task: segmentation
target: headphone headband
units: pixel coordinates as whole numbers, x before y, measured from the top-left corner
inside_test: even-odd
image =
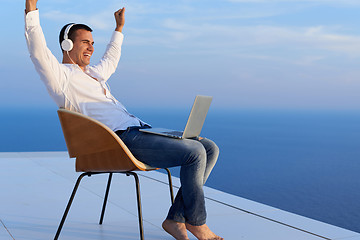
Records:
[[[68,35],[71,28],[72,27],[77,24],[69,24],[66,28],[64,34],[64,39],[68,39]]]

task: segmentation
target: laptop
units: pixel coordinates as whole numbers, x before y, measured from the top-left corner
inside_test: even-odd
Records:
[[[208,111],[212,100],[212,96],[204,96],[198,95],[195,99],[184,131],[178,131],[169,129],[159,128],[154,128],[140,129],[138,130],[147,133],[156,134],[169,137],[182,139],[187,138],[195,138],[199,136],[205,120]]]

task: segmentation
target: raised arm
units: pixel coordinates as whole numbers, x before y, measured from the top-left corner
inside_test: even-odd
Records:
[[[107,47],[107,49],[103,57],[100,61],[100,63],[92,67],[91,67],[90,71],[98,78],[96,79],[107,81],[110,77],[116,70],[121,54],[121,47],[124,37],[122,33],[122,30],[125,23],[125,8],[122,8],[117,11],[114,14],[116,22],[116,27],[110,42]]]
[[[25,7],[25,12],[27,13],[31,11],[33,11],[37,9],[37,1],[39,0],[26,0]]]
[[[39,10],[37,8],[37,0],[26,0],[25,5],[25,36],[27,44],[31,59],[34,65],[36,70],[39,74],[41,79],[44,83],[50,94],[54,99],[58,106],[64,106],[64,95],[61,95],[62,93],[63,86],[66,86],[65,82],[66,80],[63,68],[59,62],[56,58],[47,47],[46,41],[40,24],[39,14]]]

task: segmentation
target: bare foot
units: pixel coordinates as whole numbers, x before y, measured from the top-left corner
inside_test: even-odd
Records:
[[[172,220],[166,219],[162,224],[163,229],[168,233],[173,236],[176,240],[189,240],[187,233],[186,227],[184,223],[177,222]]]
[[[196,226],[186,223],[186,229],[190,231],[197,239],[202,240],[224,240],[224,239],[218,236],[210,230],[208,226],[205,224],[204,224],[200,226]]]

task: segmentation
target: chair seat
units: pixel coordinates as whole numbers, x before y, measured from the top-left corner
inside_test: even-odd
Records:
[[[131,171],[148,171],[155,170],[158,168],[154,168],[139,161],[137,164],[140,165],[142,169],[140,169],[131,162],[116,161],[113,159],[125,159],[124,152],[118,149],[108,150],[109,151],[98,152],[86,155],[76,156],[76,172],[108,172]]]

